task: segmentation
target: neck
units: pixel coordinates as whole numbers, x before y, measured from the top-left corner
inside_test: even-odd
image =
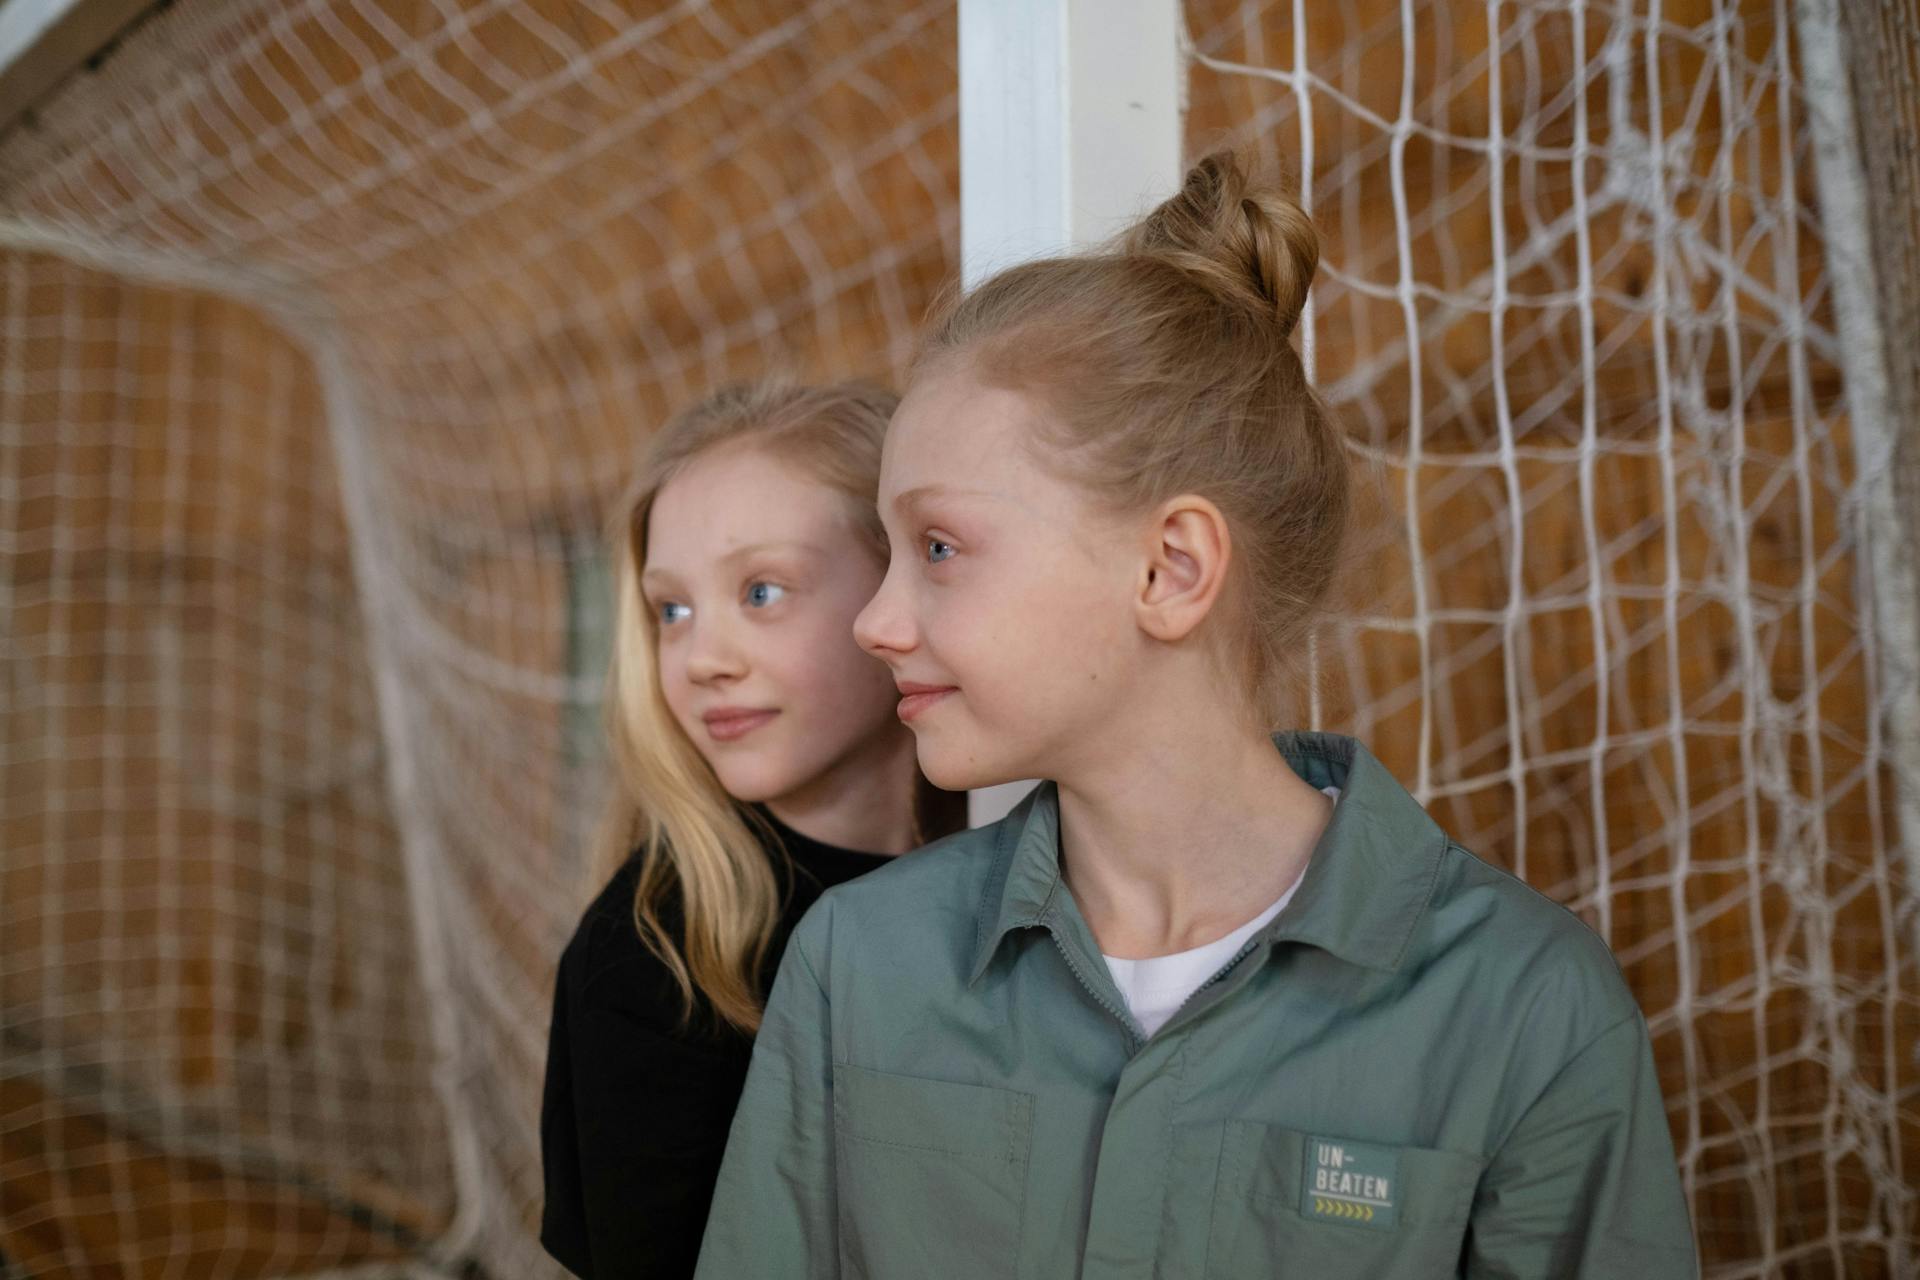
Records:
[[[1190,690],[1096,735],[1121,749],[1075,762],[1069,774],[1054,778],[1059,792],[1062,872],[1103,953],[1128,958],[1163,955],[1206,944],[1257,916],[1296,882],[1331,815],[1332,801],[1294,774],[1265,731],[1239,724],[1232,709],[1217,701],[1202,715]]]
[[[897,723],[861,743],[805,783],[764,803],[772,814],[795,831],[817,841],[842,848],[891,855],[914,848],[914,804],[919,778],[915,745],[910,729]]]

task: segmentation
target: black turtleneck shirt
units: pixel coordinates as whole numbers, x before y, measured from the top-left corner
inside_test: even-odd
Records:
[[[674,1280],[692,1276],[730,1126],[750,1060],[752,1038],[718,1023],[704,1003],[696,1007],[691,1026],[681,1027],[681,993],[666,968],[640,941],[632,915],[639,860],[631,857],[586,911],[558,966],[541,1120],[545,1197],[541,1240],[548,1253],[586,1280]],[[789,890],[759,984],[764,999],[793,926],[825,889],[885,864],[890,858],[822,844],[787,827],[762,806],[755,806],[780,834],[800,874]]]

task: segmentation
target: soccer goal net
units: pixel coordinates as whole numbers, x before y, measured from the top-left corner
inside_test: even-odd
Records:
[[[952,1],[177,0],[154,10],[0,136],[0,1277],[559,1273],[539,1249],[538,1098],[554,961],[591,889],[588,857],[604,779],[598,701],[607,640],[604,525],[640,446],[672,407],[718,381],[779,366],[809,377],[900,375],[919,316],[958,263],[958,94]],[[1909,1274],[1920,1246],[1920,1060],[1912,535],[1892,479],[1912,403],[1895,317],[1920,280],[1876,270],[1870,106],[1853,89],[1864,48],[1911,113],[1913,68],[1812,0],[1190,2],[1185,9],[1189,149],[1234,142],[1296,179],[1328,246],[1302,342],[1388,525],[1353,614],[1322,638],[1302,719],[1361,734],[1463,842],[1571,906],[1610,941],[1649,1020],[1704,1259],[1715,1276]]]

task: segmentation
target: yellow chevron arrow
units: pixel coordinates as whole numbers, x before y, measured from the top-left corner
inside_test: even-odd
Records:
[[[1328,1199],[1316,1195],[1313,1199],[1314,1212],[1318,1214],[1370,1222],[1376,1217],[1373,1206],[1341,1200]]]

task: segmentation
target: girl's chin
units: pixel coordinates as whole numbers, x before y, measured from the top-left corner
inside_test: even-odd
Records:
[[[921,772],[934,786],[947,791],[975,790],[1005,782],[1022,780],[1023,776],[983,766],[977,757],[948,743],[929,743],[924,737],[917,742],[917,756]]]
[[[802,780],[797,778],[793,770],[766,763],[731,760],[715,766],[715,771],[723,787],[732,798],[743,803],[762,803],[776,799],[796,789]]]
[[[723,759],[715,765],[715,772],[727,793],[741,803],[769,803],[806,790],[815,785],[832,770],[833,758],[786,759],[770,751],[764,759]]]

